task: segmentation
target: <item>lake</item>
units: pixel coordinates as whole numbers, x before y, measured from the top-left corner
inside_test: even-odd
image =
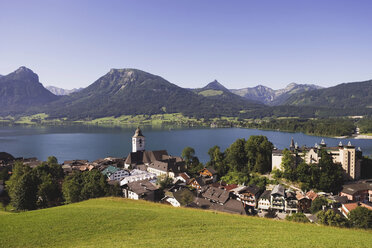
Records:
[[[66,160],[79,159],[88,159],[89,161],[110,156],[117,157],[126,157],[131,150],[131,139],[136,128],[135,127],[125,128],[112,128],[85,126],[37,127],[17,126],[15,127],[0,127],[0,151],[8,152],[16,157],[36,157],[40,160],[46,160],[47,157],[52,155],[57,157],[60,163]],[[141,128],[146,139],[146,150],[157,150],[166,149],[170,155],[179,157],[184,147],[189,146],[194,148],[201,162],[209,161],[208,150],[215,145],[220,146],[223,151],[238,138],[243,138],[247,139],[252,135],[265,135],[278,149],[283,149],[288,147],[292,136],[299,146],[314,146],[315,143],[320,143],[322,137],[306,135],[302,133],[294,133],[237,128],[218,128],[214,129],[206,128],[193,128],[171,129],[147,127]],[[324,138],[328,146],[337,146],[341,140],[345,145],[349,141],[357,147],[361,147],[364,155],[372,155],[372,140]]]

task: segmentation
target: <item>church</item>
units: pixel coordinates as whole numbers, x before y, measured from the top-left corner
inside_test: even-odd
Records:
[[[135,132],[132,138],[132,152],[129,153],[125,161],[125,169],[137,169],[150,172],[155,174],[158,176],[166,176],[172,178],[178,177],[178,174],[184,172],[186,169],[186,165],[184,160],[180,157],[175,157],[168,154],[166,150],[162,150],[150,151],[145,150],[145,137],[142,133],[141,129],[138,127]]]

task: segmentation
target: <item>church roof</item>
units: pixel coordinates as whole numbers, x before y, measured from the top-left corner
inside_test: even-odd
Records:
[[[151,163],[151,162],[164,160],[164,159],[169,157],[169,156],[166,150],[160,150],[156,151],[143,151],[131,152],[128,156],[125,162],[125,164],[136,164]]]
[[[144,137],[140,128],[138,127],[136,130],[134,135],[133,138],[140,137]]]

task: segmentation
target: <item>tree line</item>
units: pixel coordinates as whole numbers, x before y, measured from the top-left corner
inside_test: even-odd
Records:
[[[12,174],[8,181],[6,181],[6,187],[10,200],[10,204],[16,211],[31,210],[56,206],[88,199],[93,198],[111,195],[120,195],[121,191],[119,186],[114,186],[108,185],[105,176],[99,171],[95,169],[82,172],[78,171],[66,176],[62,168],[55,157],[51,156],[47,160],[40,165],[32,168],[19,161],[14,164]]]

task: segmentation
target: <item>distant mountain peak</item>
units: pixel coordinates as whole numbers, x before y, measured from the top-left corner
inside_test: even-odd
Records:
[[[21,79],[27,81],[39,81],[39,78],[37,74],[35,73],[30,69],[24,66],[20,66],[17,70],[7,75],[15,79]]]
[[[211,82],[204,87],[203,88],[204,90],[213,89],[211,90],[216,90],[229,91],[229,90],[216,80],[215,80]]]
[[[32,70],[24,66],[19,67],[16,71],[13,72],[18,73],[34,73]]]

